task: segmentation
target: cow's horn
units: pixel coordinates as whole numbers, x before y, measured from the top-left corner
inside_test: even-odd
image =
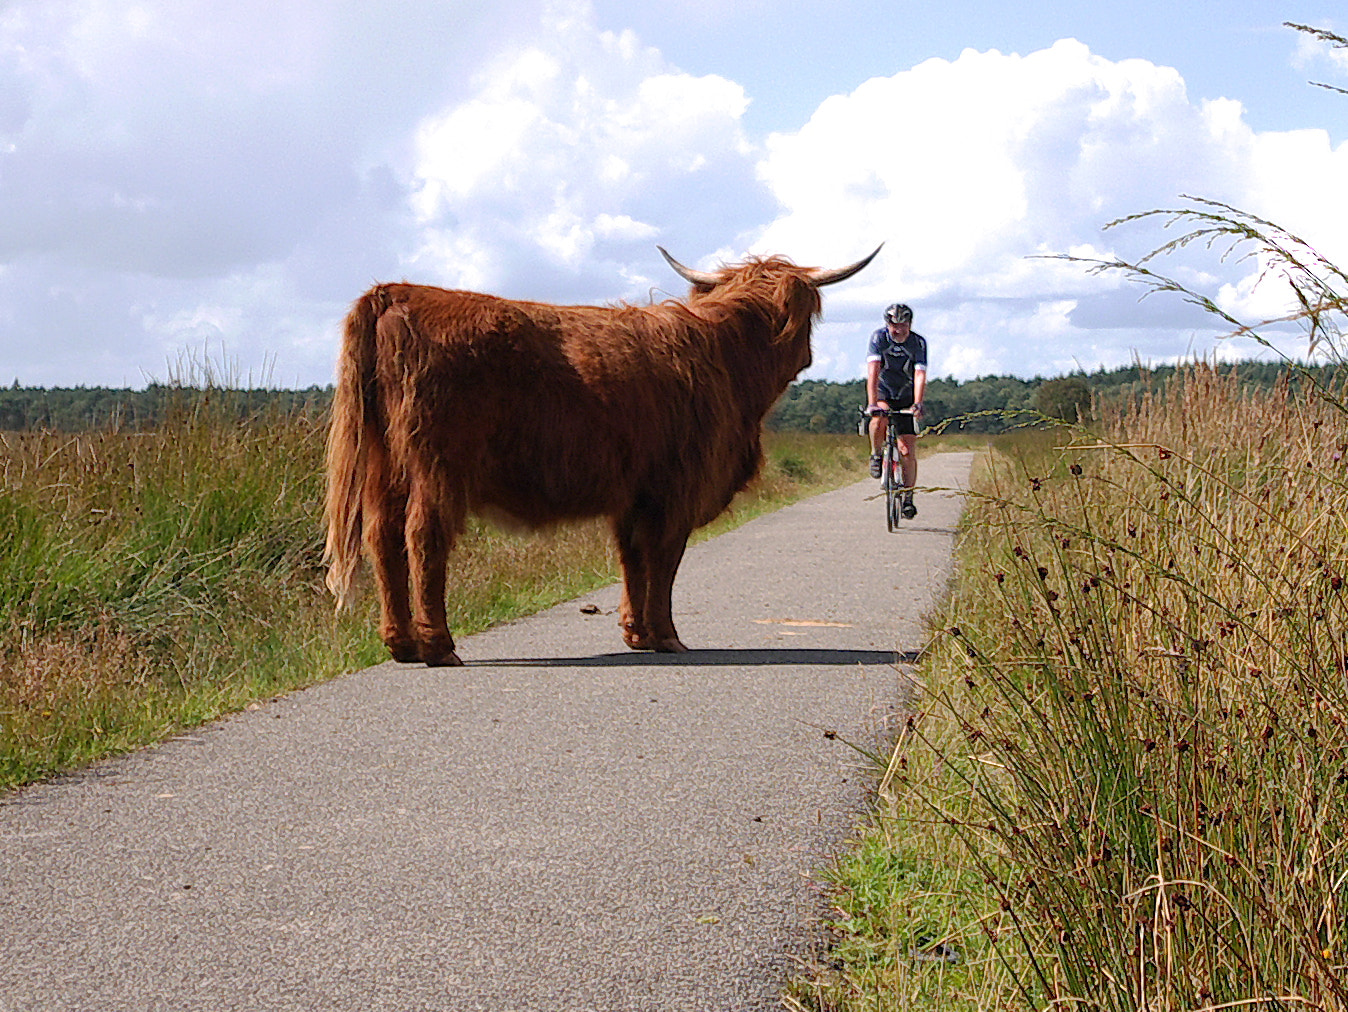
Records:
[[[875,257],[883,246],[883,242],[868,256],[847,267],[829,270],[820,268],[812,272],[810,276],[811,283],[816,287],[820,287],[840,282],[849,278],[867,266]]]
[[[672,268],[682,277],[691,284],[714,287],[720,279],[718,275],[694,270],[683,265],[670,255],[663,247],[657,246],[657,248]]]

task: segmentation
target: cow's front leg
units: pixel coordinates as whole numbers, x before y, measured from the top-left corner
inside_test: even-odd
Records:
[[[647,586],[645,600],[645,623],[650,648],[660,652],[685,652],[689,649],[679,639],[672,617],[672,588],[679,565],[685,551],[689,532],[680,532],[673,535],[666,534],[648,554],[647,567]]]
[[[452,545],[452,526],[446,523],[438,504],[434,503],[414,486],[407,517],[407,543],[413,602],[413,630],[419,657],[427,666],[457,666],[463,663],[455,651],[454,641],[448,628],[445,603],[447,558]]]
[[[645,624],[645,608],[647,584],[645,552],[636,540],[636,524],[633,515],[613,520],[612,527],[617,545],[624,578],[622,597],[619,611],[620,625],[624,641],[630,648],[640,650],[653,648]]]

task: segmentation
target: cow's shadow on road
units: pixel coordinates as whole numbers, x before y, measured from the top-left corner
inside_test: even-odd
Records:
[[[696,649],[680,654],[672,654],[632,651],[579,657],[506,658],[469,660],[466,665],[477,667],[592,667],[623,666],[627,667],[672,666],[704,667],[769,666],[912,665],[920,659],[920,651],[885,651],[795,648],[746,648],[742,649]]]

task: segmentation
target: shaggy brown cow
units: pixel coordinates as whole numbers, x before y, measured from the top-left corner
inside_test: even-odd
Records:
[[[328,450],[327,538],[328,584],[342,607],[349,597],[363,542],[377,577],[382,611],[380,635],[396,660],[459,665],[445,613],[446,560],[471,511],[533,527],[599,514],[610,518],[626,581],[619,615],[625,641],[631,648],[683,652],[671,615],[672,584],[690,532],[716,518],[761,465],[761,422],[793,377],[811,362],[810,329],[821,308],[820,287],[850,278],[878,253],[839,270],[802,268],[776,256],[708,272],[690,270],[659,250],[693,289],[688,299],[638,307],[555,306],[404,283],[378,285],[357,300],[346,320]]]

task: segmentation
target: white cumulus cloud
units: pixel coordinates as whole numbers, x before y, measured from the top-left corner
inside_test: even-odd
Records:
[[[1333,246],[1348,232],[1348,209],[1332,195],[1348,174],[1348,148],[1332,149],[1324,131],[1256,134],[1245,122],[1239,102],[1192,100],[1178,72],[1142,60],[1108,61],[1073,39],[1027,55],[966,51],[956,61],[931,60],[891,77],[874,79],[823,103],[797,132],[772,136],[758,170],[783,209],[753,240],[761,249],[810,251],[819,258],[842,261],[880,239],[888,244],[875,266],[829,299],[831,325],[823,334],[822,362],[860,362],[840,342],[861,343],[886,303],[900,299],[917,305],[917,328],[930,338],[934,372],[1032,372],[1125,364],[1135,355],[1164,358],[1193,353],[1219,325],[1169,296],[1137,301],[1142,292],[1119,276],[1089,276],[1081,265],[1037,257],[1065,252],[1091,259],[1134,257],[1170,238],[1157,219],[1101,232],[1108,221],[1152,208],[1177,206],[1182,194],[1203,195],[1301,226]],[[1225,283],[1224,297],[1235,308],[1275,315],[1287,306],[1287,288],[1269,282],[1252,297],[1256,261],[1229,262],[1203,249],[1185,251],[1157,266],[1195,284]]]
[[[481,75],[475,94],[426,118],[417,129],[414,207],[424,239],[410,262],[424,278],[460,286],[472,279],[506,292],[582,300],[634,296],[652,281],[630,271],[633,259],[651,261],[652,241],[660,236],[673,243],[720,242],[750,227],[767,206],[752,193],[752,150],[740,122],[749,101],[740,85],[716,75],[692,76],[678,71],[628,33],[599,32],[575,7],[554,10],[541,39],[515,52],[503,54]],[[485,271],[477,247],[495,250]]]

